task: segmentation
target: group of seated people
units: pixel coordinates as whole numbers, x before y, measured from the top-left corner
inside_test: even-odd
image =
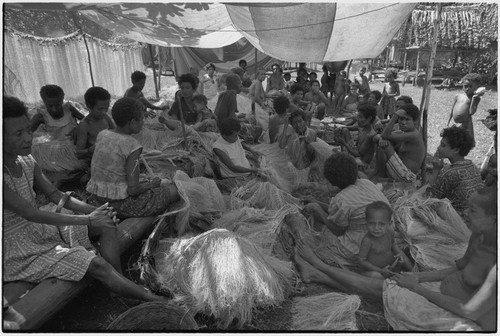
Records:
[[[20,280],[38,282],[51,277],[76,281],[88,274],[98,279],[118,294],[148,301],[166,300],[122,276],[115,228],[120,219],[159,215],[180,198],[176,185],[170,181],[140,178],[140,158],[143,147],[133,135],[142,131],[145,118],[157,115],[150,110],[169,110],[157,120],[173,130],[183,126],[202,132],[219,132],[212,151],[219,164],[220,178],[241,181],[254,176],[266,178],[266,174],[259,167],[259,154],[239,138],[240,130],[246,121],[239,116],[237,97],[244,88],[240,71],[234,71],[214,80],[215,65],[207,65],[207,75],[201,79],[190,73],[178,77],[178,90],[171,108],[150,104],[142,92],[147,76],[138,70],[132,74],[132,87],[111,107],[111,119],[108,113],[112,96],[105,88],[96,87],[89,88],[83,97],[89,112],[86,117],[65,101],[63,90],[55,85],[44,86],[40,92],[45,108],[30,119],[25,104],[15,97],[4,97],[3,107],[4,195],[4,281]],[[343,112],[355,117],[352,125],[340,128],[334,137],[343,150],[326,159],[323,177],[341,191],[327,204],[304,198],[303,214],[311,217],[340,242],[342,256],[347,260],[359,262],[363,270],[361,274],[327,265],[308,247],[298,240],[294,260],[304,281],[322,283],[341,290],[379,298],[386,293],[386,278],[394,279],[399,286],[407,288],[448,311],[472,319],[485,329],[491,328],[491,299],[480,293],[491,278],[490,270],[496,264],[496,246],[491,233],[496,234],[496,197],[490,189],[482,189],[483,183],[479,170],[466,156],[473,147],[473,140],[465,129],[453,126],[443,130],[441,143],[433,160],[433,170],[427,192],[433,197],[450,199],[452,205],[467,222],[473,233],[466,254],[454,268],[440,272],[418,273],[396,275],[395,271],[412,270],[412,262],[394,241],[394,233],[391,229],[392,210],[387,199],[375,183],[386,179],[406,183],[416,182],[426,155],[424,143],[418,127],[419,110],[408,96],[394,97],[393,111],[385,116],[377,110],[382,93],[365,88],[367,83],[362,75],[349,85],[350,91],[341,104]],[[261,70],[247,88],[252,103],[261,104],[271,90],[281,91],[289,89],[289,93],[272,95],[273,114],[268,121],[268,142],[285,151],[294,167],[301,170],[310,166],[316,154],[310,144],[319,140],[319,131],[311,125],[312,118],[323,119],[331,102],[311,72],[309,83],[303,83],[303,76],[292,84],[282,78],[282,69],[275,65],[266,92],[261,85],[267,73]],[[66,136],[70,133],[76,146],[76,158],[87,161],[90,167],[86,203],[60,192],[48,179],[30,154],[34,131],[42,125]],[[35,191],[46,195],[53,203],[84,215],[45,212],[36,207]],[[217,88],[217,103],[213,113],[207,106],[208,96],[197,91],[200,84],[207,94],[216,82]],[[429,293],[419,282],[442,281],[441,294]],[[460,297],[453,289],[452,277],[462,279]],[[472,308],[468,308],[474,298],[478,303]],[[443,159],[448,159],[451,165],[444,166]],[[357,93],[363,89],[363,98]]]

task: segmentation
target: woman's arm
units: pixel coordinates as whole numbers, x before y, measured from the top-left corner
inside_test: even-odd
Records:
[[[143,148],[139,148],[130,154],[127,158],[125,164],[126,178],[128,187],[127,188],[127,193],[131,196],[135,196],[140,194],[152,188],[159,186],[161,182],[160,178],[155,178],[154,180],[149,182],[147,181],[139,182],[139,158]]]
[[[224,164],[231,170],[238,173],[257,173],[258,171],[257,169],[251,168],[247,168],[239,166],[234,164],[227,154],[221,150],[217,148],[214,148],[213,151],[217,156],[223,164]]]
[[[88,133],[87,122],[83,121],[81,122],[80,122],[76,129],[76,157],[79,159],[84,159],[91,156],[94,149],[94,146],[88,147],[86,147],[88,140]]]

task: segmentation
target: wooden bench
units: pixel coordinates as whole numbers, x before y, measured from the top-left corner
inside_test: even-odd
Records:
[[[3,292],[4,300],[7,300],[10,310],[19,317],[18,323],[21,330],[35,330],[40,327],[80,293],[84,288],[90,284],[93,280],[90,276],[86,276],[80,281],[66,281],[53,278],[45,280],[38,284],[31,283],[20,281],[5,283],[3,286]],[[123,221],[118,225],[118,229],[120,252],[122,253],[132,246],[135,242],[150,233],[154,227],[156,217],[144,217],[140,218],[130,218]]]

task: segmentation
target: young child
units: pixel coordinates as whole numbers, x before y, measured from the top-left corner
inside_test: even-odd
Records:
[[[94,151],[97,134],[104,129],[114,129],[114,124],[111,119],[107,114],[109,108],[111,96],[108,91],[101,87],[93,87],[88,89],[84,95],[86,105],[89,110],[89,114],[79,123],[76,133],[76,156],[80,159],[86,159],[90,160]]]
[[[377,90],[371,91],[368,97],[367,102],[375,107],[377,111],[377,117],[380,121],[381,120],[385,119],[383,110],[379,103],[383,96],[381,92]]]
[[[239,139],[238,134],[241,129],[241,124],[237,119],[231,118],[227,118],[222,121],[220,129],[221,135],[213,145],[213,151],[217,158],[220,165],[220,173],[222,178],[240,178],[244,179],[248,177],[252,174],[257,174],[258,170],[252,167],[248,158],[246,157],[245,148],[252,154],[252,160],[256,158],[257,155]]]
[[[391,68],[386,71],[385,75],[387,81],[384,85],[382,96],[383,96],[380,103],[383,111],[384,119],[392,117],[395,111],[395,107],[396,97],[400,95],[400,91],[399,84],[395,81],[397,77],[397,69]]]
[[[146,81],[146,74],[140,71],[134,71],[131,76],[132,86],[125,91],[124,97],[128,97],[133,98],[139,100],[143,104],[143,108],[145,116],[149,116],[153,117],[157,115],[154,112],[148,113],[147,108],[154,110],[164,110],[168,109],[168,106],[156,106],[150,103],[144,96],[142,92],[144,88]]]
[[[475,144],[472,117],[476,112],[481,97],[484,92],[483,90],[478,90],[481,82],[481,75],[474,72],[463,77],[461,81],[463,85],[463,93],[455,96],[451,111],[450,117],[448,121],[448,126],[453,117],[454,122],[459,124],[470,132]]]
[[[387,278],[392,276],[401,268],[406,271],[411,271],[413,266],[410,260],[398,246],[395,241],[394,236],[394,232],[391,226],[392,210],[389,204],[382,201],[376,201],[366,206],[365,215],[368,231],[361,242],[358,258],[360,266],[363,270],[363,275],[376,278]]]
[[[265,99],[267,98],[267,95],[263,87],[262,83],[266,78],[266,71],[262,69],[260,69],[257,73],[257,77],[252,83],[252,84],[249,89],[249,94],[253,104],[257,104],[262,108],[264,108]]]
[[[112,106],[112,116],[117,128],[113,130],[104,130],[98,133],[91,165],[91,177],[86,189],[89,194],[88,201],[92,204],[100,204],[108,203],[115,209],[121,218],[155,216],[163,213],[171,203],[180,198],[174,183],[162,185],[160,178],[156,177],[150,181],[146,180],[139,181],[139,158],[142,151],[142,146],[132,135],[141,132],[144,122],[144,116],[142,104],[135,98],[121,98]]]
[[[283,96],[279,96],[274,99],[273,104],[274,110],[277,114],[270,118],[268,131],[269,139],[269,143],[273,143],[277,141],[279,134],[283,131],[283,126],[287,117],[287,112],[290,105],[289,99]]]
[[[366,71],[366,67],[362,66],[359,71],[357,75],[354,78],[354,83],[358,84],[359,89],[359,93],[360,95],[364,95],[371,92],[368,79],[366,75],[365,76]]]
[[[284,87],[289,93],[291,89],[291,86],[295,83],[292,79],[291,81],[291,74],[289,73],[285,73],[284,75],[285,85]]]
[[[238,112],[237,103],[237,94],[241,92],[242,86],[242,82],[240,78],[237,74],[231,73],[226,78],[226,91],[220,93],[217,102],[215,109],[215,114],[217,121],[217,126],[219,130],[221,128],[221,124],[224,119],[231,118],[236,118],[236,113]]]
[[[73,138],[75,128],[76,128],[78,121],[83,119],[84,115],[77,110],[70,102],[64,102],[64,92],[62,88],[56,85],[46,85],[41,88],[40,93],[44,106],[44,108],[38,109],[32,118],[31,123],[31,128],[32,132],[38,131],[50,134],[51,138],[54,140],[64,139],[69,136]]]
[[[193,104],[193,110],[198,113],[198,119],[199,121],[192,126],[196,131],[205,132],[216,132],[217,130],[216,120],[215,116],[211,110],[207,106],[208,101],[205,95],[202,94],[193,96],[192,100]]]

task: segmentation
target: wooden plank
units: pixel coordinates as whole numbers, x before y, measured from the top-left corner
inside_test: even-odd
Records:
[[[47,279],[43,281],[35,287],[10,307],[19,318],[18,324],[22,330],[35,330],[41,326],[81,292],[87,286],[94,280],[90,277],[86,276],[82,280],[77,282],[54,279]],[[129,218],[120,223],[118,230],[120,249],[121,254],[128,249],[134,242],[150,233],[154,227],[155,217],[144,217],[142,218]],[[3,289],[4,293],[9,291],[16,283],[5,284]],[[27,288],[25,284],[21,286],[16,285],[23,290],[22,295]]]

